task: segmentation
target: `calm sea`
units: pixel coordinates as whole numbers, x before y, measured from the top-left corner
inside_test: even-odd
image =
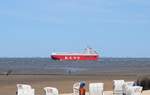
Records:
[[[48,58],[0,58],[0,73],[1,75],[8,74],[57,74],[81,75],[79,74],[84,75],[89,74],[93,75],[104,74],[121,74],[134,74],[141,75],[145,74],[146,75],[150,75],[150,58],[103,58],[99,61],[55,61]]]

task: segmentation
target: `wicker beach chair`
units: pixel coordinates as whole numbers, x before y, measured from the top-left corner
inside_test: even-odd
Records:
[[[123,81],[125,80],[113,80],[113,94],[116,95],[123,95],[124,91],[123,90],[123,86],[125,82]]]
[[[58,89],[53,87],[46,87],[44,88],[45,92],[45,95],[59,95]]]
[[[17,84],[17,90],[16,95],[35,95],[35,91],[34,90],[30,85],[24,84]]]
[[[142,95],[142,91],[143,87],[139,86],[128,86],[128,88],[126,94],[127,95]]]
[[[103,86],[104,88],[104,83],[90,83],[89,86],[89,95],[103,95],[103,91],[104,89]]]

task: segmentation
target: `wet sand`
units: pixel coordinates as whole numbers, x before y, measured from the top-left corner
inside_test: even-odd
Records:
[[[86,88],[88,92],[88,83],[93,82],[103,82],[104,84],[104,89],[105,91],[112,90],[112,80],[117,79],[123,79],[127,81],[133,81],[137,79],[137,76],[129,75],[118,75],[108,74],[106,75],[84,75],[86,76],[80,75],[10,75],[8,76],[4,75],[0,75],[0,95],[15,95],[16,89],[16,85],[17,83],[30,84],[35,90],[36,95],[44,95],[44,91],[43,88],[49,86],[55,87],[59,89],[59,93],[72,93],[72,87],[75,82],[81,81],[85,81],[87,83]]]

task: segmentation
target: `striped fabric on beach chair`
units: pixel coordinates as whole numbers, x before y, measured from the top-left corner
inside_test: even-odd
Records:
[[[125,82],[123,81],[125,80],[113,80],[113,94],[116,95],[123,95],[124,90],[123,92],[123,86]]]
[[[74,82],[73,89],[73,94],[75,95],[79,95],[80,82],[76,82],[75,84]]]
[[[34,95],[35,94],[34,90],[30,85],[24,84],[17,84],[17,91],[16,95]]]
[[[90,83],[89,86],[89,95],[103,95],[103,91],[104,89],[103,86],[104,88],[104,83]]]
[[[59,95],[58,89],[53,87],[46,87],[44,88],[45,92],[45,95]]]

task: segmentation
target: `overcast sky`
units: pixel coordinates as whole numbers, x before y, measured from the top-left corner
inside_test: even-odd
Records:
[[[83,50],[85,47],[89,46],[95,49],[99,52],[102,57],[150,57],[150,0],[1,0],[0,3],[0,57],[47,57],[53,52],[61,51],[64,52],[70,51],[69,52],[75,51],[79,52]]]

